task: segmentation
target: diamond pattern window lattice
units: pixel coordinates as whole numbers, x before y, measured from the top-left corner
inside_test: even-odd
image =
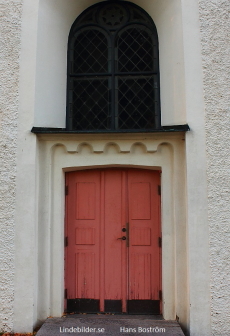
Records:
[[[108,86],[108,78],[98,79],[94,79],[88,78],[86,79],[73,80],[72,87],[72,94],[73,122],[73,129],[78,130],[104,130],[110,128],[110,118],[111,120],[109,109],[110,104],[110,100]]]
[[[81,31],[78,35],[74,44],[73,57],[73,73],[104,73],[108,72],[108,43],[107,39],[103,33],[97,30],[87,30]]]
[[[134,72],[153,71],[153,58],[154,60],[153,51],[153,43],[151,38],[148,32],[142,28],[130,28],[132,29],[127,29],[119,36],[117,44],[118,46],[118,71],[123,72]]]
[[[151,129],[155,128],[155,117],[157,98],[157,93],[154,88],[154,82],[156,79],[154,75],[150,77],[142,77],[120,78],[118,82],[118,111],[119,129]]]

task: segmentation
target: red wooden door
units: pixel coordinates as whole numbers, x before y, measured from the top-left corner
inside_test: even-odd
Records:
[[[128,253],[129,257],[129,274],[128,311],[139,313],[143,312],[151,314],[151,312],[159,313],[160,308],[159,303],[160,289],[160,235],[160,217],[159,219],[160,205],[158,192],[160,181],[159,172],[130,170],[128,174],[129,223],[129,230],[130,232]]]
[[[160,202],[158,191],[160,180],[159,172],[143,170],[107,169],[103,170],[92,170],[66,173],[66,184],[68,188],[68,193],[66,197],[66,235],[68,242],[66,247],[65,280],[67,292],[67,311],[84,312],[120,312],[160,314],[160,248],[159,244],[160,230],[160,220],[159,216]]]

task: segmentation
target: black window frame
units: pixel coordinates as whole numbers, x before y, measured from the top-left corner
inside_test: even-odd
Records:
[[[161,129],[160,93],[160,81],[158,36],[155,24],[150,16],[140,7],[130,2],[116,1],[103,1],[88,8],[75,20],[70,31],[68,44],[67,79],[67,99],[66,122],[66,131],[80,133],[130,133],[155,132]],[[112,78],[111,83],[111,128],[107,129],[76,129],[72,126],[71,117],[72,119],[71,105],[71,81],[74,76],[71,72],[72,66],[71,62],[72,56],[71,44],[73,44],[74,36],[84,29],[89,29],[89,26],[104,32],[109,38],[108,42],[110,53],[111,65],[111,73],[94,73],[93,75],[96,79],[108,75],[108,78]],[[118,76],[132,76],[136,75],[141,77],[146,76],[155,76],[155,80],[157,88],[157,92],[154,93],[157,95],[157,103],[158,105],[154,113],[154,127],[150,128],[134,128],[126,129],[128,128],[120,129],[115,127],[116,120],[117,116],[115,112],[115,108],[118,103],[115,96],[115,77]],[[155,40],[155,44],[156,52],[155,50],[157,65],[157,71],[137,72],[135,75],[134,72],[128,73],[121,72],[123,73],[116,72],[115,66],[116,50],[115,42],[121,32],[133,26],[141,27],[150,31],[152,40]],[[101,11],[103,7],[109,5],[120,5],[125,8],[128,16],[128,20],[117,28],[113,27],[109,29],[105,25],[103,26],[96,22],[96,18],[93,22],[87,22],[87,17],[95,17]],[[131,20],[131,11],[138,13],[141,19],[135,20]],[[86,74],[76,74],[75,78],[91,76],[92,74],[84,73]]]

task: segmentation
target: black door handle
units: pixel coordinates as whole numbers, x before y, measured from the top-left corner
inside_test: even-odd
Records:
[[[120,240],[118,239],[122,240],[126,240],[126,237],[124,236],[120,238],[117,239]]]

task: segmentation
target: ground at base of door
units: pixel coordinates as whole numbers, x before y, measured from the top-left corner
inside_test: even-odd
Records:
[[[166,321],[159,316],[133,315],[94,315],[88,314],[84,315],[80,314],[75,315],[70,315],[60,318],[51,318],[47,319],[38,332],[36,336],[49,336],[90,335],[118,336],[130,335],[137,336],[141,335],[144,336],[153,335],[176,336],[185,336],[178,322],[174,321]]]

